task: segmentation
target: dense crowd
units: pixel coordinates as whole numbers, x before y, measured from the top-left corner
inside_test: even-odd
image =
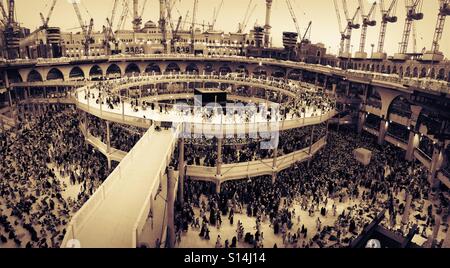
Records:
[[[79,123],[74,106],[48,105],[42,115],[27,113],[22,121],[14,128],[0,135],[0,176],[0,247],[59,247],[65,232],[65,228],[72,216],[88,199],[106,178],[110,171],[106,169],[106,158],[85,143],[84,138],[79,129]]]
[[[144,135],[146,130],[138,127],[128,126],[112,122],[109,122],[110,126],[110,142],[111,148],[120,150],[124,152],[129,152]],[[107,130],[106,121],[92,115],[87,114],[88,126],[89,134],[99,139],[104,143],[107,144]]]
[[[274,185],[270,177],[262,177],[222,183],[220,194],[216,194],[214,184],[187,180],[185,188],[186,205],[178,207],[176,219],[178,235],[198,232],[201,240],[211,239],[211,228],[217,229],[218,237],[216,243],[216,247],[240,247],[244,246],[261,247],[347,247],[361,232],[384,208],[388,214],[382,224],[387,228],[404,235],[405,231],[398,220],[405,210],[405,191],[412,195],[413,201],[408,227],[419,224],[418,234],[425,239],[431,232],[434,222],[434,214],[431,204],[428,200],[429,187],[426,179],[427,171],[418,164],[409,164],[404,161],[404,152],[388,144],[381,146],[377,145],[374,138],[365,134],[359,137],[347,128],[340,132],[330,131],[328,146],[317,154],[311,164],[301,163],[279,173]],[[236,214],[252,219],[255,223],[252,229],[243,230],[242,222],[237,224],[236,234],[219,232],[225,224],[236,224]],[[373,152],[371,163],[367,167],[359,163],[353,158],[353,150],[362,147],[367,148]],[[282,243],[274,244],[264,243],[263,224],[268,224],[276,237],[282,237]],[[445,219],[448,213],[447,199],[441,195],[436,204],[436,211]]]
[[[85,89],[84,98],[96,103],[102,103],[112,110],[122,109],[122,102],[128,102],[134,112],[144,112],[144,118],[152,118],[157,116],[153,113],[146,113],[150,110],[160,114],[166,114],[173,113],[177,116],[198,116],[205,122],[211,121],[220,117],[221,122],[231,123],[240,122],[251,122],[255,120],[280,121],[299,118],[320,116],[332,110],[335,105],[333,98],[325,93],[317,90],[310,85],[294,81],[274,80],[262,80],[257,77],[242,77],[235,74],[221,75],[195,76],[183,74],[155,76],[142,75],[137,77],[129,77],[113,80],[99,81]],[[140,86],[138,90],[128,88],[135,88],[138,83],[148,81],[157,81],[175,79],[182,79],[183,77],[187,79],[197,78],[208,78],[260,83],[265,85],[294,93],[295,97],[275,91],[256,89],[245,87],[227,88],[228,93],[248,97],[258,97],[273,103],[282,104],[280,109],[275,106],[272,111],[269,107],[262,109],[257,105],[256,110],[247,109],[238,112],[241,116],[235,117],[236,112],[228,111],[222,115],[219,109],[214,110],[199,107],[180,110],[181,106],[155,101],[152,97],[165,94],[192,93],[192,89],[176,83],[159,87]],[[211,83],[211,87],[218,86]]]

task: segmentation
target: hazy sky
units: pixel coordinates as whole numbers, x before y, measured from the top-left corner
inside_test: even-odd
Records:
[[[309,21],[313,21],[311,37],[312,41],[324,43],[328,49],[335,53],[338,49],[340,37],[333,0],[291,0],[302,31],[304,31]],[[225,0],[217,19],[216,28],[229,32],[237,31],[238,23],[243,20],[248,4],[250,0]],[[438,0],[424,0],[423,9],[425,16],[424,20],[417,22],[417,51],[421,51],[423,47],[430,49],[438,11]],[[52,0],[16,0],[17,16],[22,25],[34,29],[41,24],[39,12],[43,12],[46,17]],[[285,0],[274,0],[272,11],[272,28],[273,44],[277,46],[281,45],[281,32],[286,31],[295,31],[294,23],[290,14]],[[105,23],[106,18],[111,16],[113,0],[79,0],[83,18],[87,21],[92,16],[95,21],[95,27],[98,31]],[[69,0],[58,0],[54,13],[50,21],[50,25],[60,26],[63,31],[79,26],[75,12]],[[405,14],[405,0],[398,0],[396,11],[399,21],[395,24],[389,24],[386,40],[385,50],[390,54],[397,52],[403,29]],[[212,21],[214,9],[220,5],[221,0],[199,0],[197,23],[207,23]],[[253,5],[258,4],[249,21],[247,30],[255,24],[264,24],[265,14],[265,0],[253,0]],[[144,21],[152,20],[156,22],[159,16],[159,0],[148,0],[143,17]],[[178,18],[180,14],[184,17],[187,11],[192,15],[193,0],[176,0],[176,4],[173,17]],[[450,53],[450,20],[447,19],[441,45],[441,49],[447,57]],[[366,51],[370,54],[371,48],[370,44],[377,44],[380,22],[374,27],[369,27],[366,45]],[[359,49],[360,30],[356,30],[352,36],[353,52]],[[358,0],[347,0],[349,7],[349,13],[353,14],[358,4]],[[374,1],[364,0],[366,13]],[[375,17],[379,21],[381,16],[379,7],[377,7]],[[120,17],[121,8],[117,11],[116,20]],[[131,22],[129,18],[127,27],[131,29]],[[408,49],[412,52],[412,40]],[[385,5],[389,4],[391,0],[385,0]],[[341,7],[341,16],[344,20],[344,15]],[[144,0],[140,0],[141,6]]]

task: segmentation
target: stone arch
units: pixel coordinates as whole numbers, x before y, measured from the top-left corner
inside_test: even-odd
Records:
[[[165,72],[168,73],[173,72],[177,73],[181,71],[181,69],[177,63],[170,63],[166,68]]]
[[[121,74],[121,70],[119,66],[115,64],[111,64],[107,69],[106,74],[107,77],[115,77],[113,78],[121,77],[122,73]]]
[[[34,70],[31,70],[27,77],[27,82],[42,82],[43,80],[42,75],[37,71],[33,69]]]
[[[224,74],[232,73],[233,72],[231,68],[227,65],[221,65],[223,66],[219,67],[219,73]]]
[[[403,72],[403,66],[400,66],[399,71],[399,76],[402,77],[403,77],[404,73]]]
[[[411,77],[411,68],[408,66],[405,71],[404,76],[409,77]]]
[[[281,69],[275,69],[274,71],[273,69],[272,75],[273,77],[278,78],[284,78],[285,76],[285,71]]]
[[[392,113],[399,115],[403,117],[410,118],[412,113],[411,108],[411,104],[404,96],[400,95],[396,97],[395,97],[390,104],[388,110],[388,116]]]
[[[388,111],[391,105],[392,101],[400,95],[401,95],[401,93],[397,91],[383,88],[378,88],[377,90],[381,98],[382,107],[381,108],[381,115],[386,119],[388,115]]]
[[[389,74],[391,74],[391,67],[389,64],[386,69],[386,73]]]
[[[8,79],[10,83],[19,83],[23,82],[22,76],[20,74],[17,70],[8,70],[7,73]]]
[[[268,73],[266,69],[263,67],[259,66],[253,71],[253,75],[258,76],[267,76],[267,72]]]
[[[418,67],[415,67],[413,70],[413,77],[417,78],[418,77],[419,77]]]
[[[423,67],[420,72],[420,76],[418,77],[423,78],[427,76],[427,71],[425,67]]]
[[[139,75],[141,72],[140,68],[134,63],[130,63],[126,68],[125,70],[125,74],[126,76]]]
[[[375,72],[380,72],[380,66],[378,63],[375,68]]]
[[[239,65],[236,69],[236,71],[237,73],[241,73],[247,75],[249,74],[249,72],[246,67],[245,65]]]
[[[186,68],[186,72],[191,73],[199,74],[197,73],[199,73],[199,69],[197,65],[194,63],[189,64]]]
[[[76,66],[77,67],[73,67],[69,73],[69,79],[76,80],[80,79],[84,79],[85,77],[85,75],[83,71],[80,67]]]
[[[161,69],[157,64],[153,63],[152,63],[148,65],[147,65],[145,69],[145,73],[158,75],[161,74]]]
[[[214,67],[212,63],[207,63],[205,66],[205,73],[210,73],[214,72],[215,68],[214,70]]]
[[[48,72],[47,77],[47,81],[54,80],[60,80],[64,81],[64,76],[62,72],[57,68],[53,68]]]
[[[385,73],[386,69],[385,70],[385,65],[382,65],[381,68],[381,73]]]
[[[436,72],[435,68],[432,68],[430,72],[430,77],[433,79],[437,78],[436,77]]]
[[[394,65],[392,71],[393,74],[398,74],[397,66]]]
[[[301,80],[302,75],[302,71],[298,69],[295,69],[288,73],[288,74],[287,78],[291,80],[297,80],[297,81]]]
[[[89,71],[89,77],[92,79],[99,79],[103,77],[103,71],[101,67],[97,65],[95,65],[91,67]]]
[[[445,72],[444,68],[442,68],[438,71],[437,78],[439,80],[444,80],[445,78]]]

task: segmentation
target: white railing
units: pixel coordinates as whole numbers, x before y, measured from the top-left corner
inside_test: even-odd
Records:
[[[176,143],[172,142],[167,148],[165,152],[162,154],[163,160],[160,165],[158,169],[158,177],[155,181],[154,179],[152,184],[145,200],[141,208],[136,221],[134,225],[131,233],[132,241],[132,247],[137,248],[140,235],[148,218],[149,212],[150,214],[151,203],[154,199],[157,194],[160,182],[162,178],[166,172],[166,169],[170,164],[172,157],[172,155],[175,149]],[[179,125],[174,136],[177,137],[180,130]]]
[[[86,223],[89,218],[99,205],[104,201],[106,196],[109,194],[111,189],[118,180],[126,179],[126,171],[133,163],[133,157],[137,154],[139,150],[142,150],[142,144],[148,141],[156,130],[150,129],[136,145],[125,157],[119,164],[117,168],[112,172],[104,182],[81,208],[72,218],[66,230],[67,231],[63,241],[62,246],[65,247],[70,239],[77,239],[77,235]],[[156,193],[159,185],[159,180],[165,171],[165,167],[170,163],[171,155],[172,155],[171,150],[174,150],[175,142],[173,142],[168,148],[164,156],[166,160],[162,162],[158,172],[158,178],[154,180],[148,192]],[[134,247],[137,245],[133,244],[128,246]]]
[[[324,137],[312,145],[311,150],[311,154],[309,154],[310,147],[282,156],[278,157],[276,163],[277,163],[275,169],[273,166],[273,159],[268,159],[239,163],[222,165],[222,175],[218,178],[216,177],[217,167],[193,166],[188,166],[187,169],[186,175],[195,180],[199,180],[215,182],[223,182],[233,180],[237,180],[245,178],[266,175],[270,175],[274,172],[278,172],[287,169],[296,163],[308,160],[327,144],[327,137]]]

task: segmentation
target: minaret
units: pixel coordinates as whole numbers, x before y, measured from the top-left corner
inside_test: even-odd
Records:
[[[270,31],[272,27],[270,26],[271,12],[272,4],[273,0],[266,0],[266,16],[264,28],[265,32],[264,45],[264,47],[269,47],[270,43]]]

